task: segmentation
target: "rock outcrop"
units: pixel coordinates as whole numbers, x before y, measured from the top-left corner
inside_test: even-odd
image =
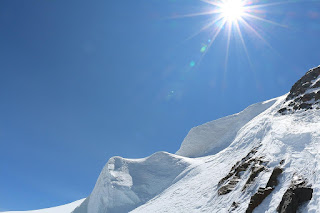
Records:
[[[257,173],[257,169],[261,171],[260,168],[256,168],[255,166],[258,162],[259,165],[262,164],[262,160],[259,158],[254,158],[254,154],[256,153],[258,148],[254,148],[243,158],[234,165],[226,176],[219,181],[219,185],[220,187],[218,191],[218,195],[223,195],[227,194],[232,191],[241,179],[241,177],[242,173],[246,171],[250,167],[252,167],[252,172]]]
[[[282,114],[292,113],[293,112],[299,110],[320,109],[320,66],[310,70],[300,79],[293,85],[282,107],[278,112]]]
[[[246,213],[252,213],[255,208],[260,205],[263,201],[274,189],[278,184],[278,179],[279,175],[283,172],[283,169],[279,167],[275,167],[273,171],[265,188],[262,188],[262,187],[258,189],[257,193],[256,193],[251,197],[249,205],[246,211]]]
[[[307,182],[301,178],[294,177],[295,180],[294,180],[289,188],[284,194],[280,203],[277,209],[278,213],[295,213],[301,204],[307,201],[311,200],[313,193],[313,189],[309,186],[307,186]]]

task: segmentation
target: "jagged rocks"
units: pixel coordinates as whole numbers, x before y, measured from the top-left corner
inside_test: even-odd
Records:
[[[290,100],[293,99],[298,96],[305,93],[307,89],[311,88],[315,88],[320,85],[320,82],[318,81],[314,83],[313,81],[318,78],[318,77],[320,74],[320,66],[310,70],[300,79],[293,85],[288,96],[286,100]]]
[[[308,186],[306,180],[294,176],[291,186],[289,188],[285,193],[277,209],[278,213],[295,213],[300,205],[304,202],[311,200],[313,192],[312,188]],[[271,193],[279,183],[278,180],[279,175],[283,172],[283,169],[279,167],[275,167],[273,171],[265,188],[259,188],[257,192],[251,197],[250,202],[246,211],[246,213],[252,213],[255,208],[260,205],[267,196],[271,194]]]
[[[315,108],[315,109],[319,109],[320,107],[320,66],[310,70],[299,80],[293,85],[287,97],[285,102],[283,103],[283,107],[277,112],[284,114],[291,113],[298,110],[307,110]]]
[[[249,185],[251,185],[254,180],[262,171],[266,170],[265,164],[268,162],[263,161],[261,157],[260,159],[254,159],[255,163],[252,167],[251,169],[251,173],[247,181],[242,190],[244,191]]]
[[[228,184],[227,184],[223,186],[218,190],[218,194],[220,195],[224,195],[232,191],[240,180],[240,179],[235,178],[231,178],[233,179],[229,181]]]
[[[253,212],[254,209],[261,204],[266,197],[271,193],[278,184],[278,179],[279,175],[283,172],[282,168],[279,167],[275,167],[273,171],[265,188],[259,188],[257,193],[256,193],[251,197],[249,205],[246,211],[246,213],[250,213]]]
[[[224,195],[232,191],[236,186],[241,179],[240,178],[243,172],[246,171],[249,167],[253,166],[253,168],[256,168],[254,165],[258,164],[260,165],[263,161],[259,158],[253,158],[254,154],[256,153],[258,148],[254,148],[243,158],[234,165],[226,176],[220,180],[218,185],[221,187],[217,190],[219,195]],[[255,169],[251,170],[255,171]]]
[[[311,200],[313,193],[313,189],[307,185],[305,180],[298,179],[298,182],[297,180],[293,181],[291,185],[287,191],[285,192],[279,205],[277,209],[278,213],[295,213],[300,205],[304,202]]]
[[[252,161],[252,160],[249,159],[257,152],[257,148],[254,148],[243,158],[239,161],[233,166],[228,174],[223,178],[219,181],[219,185],[223,184],[226,181],[231,177],[235,175],[239,176],[240,174],[240,172],[245,171],[249,166]]]
[[[281,213],[292,213],[296,212],[298,208],[303,202],[311,200],[313,192],[313,189],[311,188],[302,187],[300,188],[290,188],[286,191],[278,208],[277,209],[278,212]]]
[[[229,210],[229,212],[235,211],[239,206],[239,203],[235,202],[233,202]]]
[[[274,169],[271,175],[267,184],[267,187],[270,187],[275,188],[278,184],[278,177],[283,171],[283,169],[279,167],[278,167],[274,168]]]
[[[250,213],[253,212],[254,209],[261,204],[266,197],[273,191],[273,188],[269,187],[265,187],[267,188],[259,188],[257,193],[256,193],[252,196],[248,207],[246,211],[246,213]]]

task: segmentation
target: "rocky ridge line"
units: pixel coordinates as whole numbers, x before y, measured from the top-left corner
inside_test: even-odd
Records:
[[[282,114],[289,114],[299,110],[320,109],[320,65],[310,70],[300,79],[293,85],[282,107],[278,112]]]

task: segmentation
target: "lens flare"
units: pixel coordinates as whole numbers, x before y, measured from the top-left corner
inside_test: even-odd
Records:
[[[190,67],[194,67],[196,65],[195,61],[191,61],[189,64]]]

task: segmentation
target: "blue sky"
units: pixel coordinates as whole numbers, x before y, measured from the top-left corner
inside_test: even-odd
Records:
[[[225,27],[205,54],[200,50],[209,44],[215,25],[192,38],[187,39],[201,29],[212,16],[198,16],[186,18],[172,18],[182,15],[206,11],[211,6],[198,0],[134,0],[118,1],[96,0],[92,1],[76,0],[43,1],[39,0],[0,0],[0,59],[0,175],[0,210],[21,210],[36,209],[68,203],[89,195],[102,168],[110,157],[117,155],[129,158],[145,157],[157,151],[176,152],[191,127],[243,110],[248,105],[282,95],[289,91],[293,83],[309,69],[320,64],[320,3],[316,1],[295,1],[263,8],[259,13],[262,17],[287,27],[283,27],[257,20],[250,22],[269,45],[240,25],[251,62],[247,57],[237,33],[232,30],[227,65],[226,58],[227,31]],[[277,1],[252,1],[261,4]]]

